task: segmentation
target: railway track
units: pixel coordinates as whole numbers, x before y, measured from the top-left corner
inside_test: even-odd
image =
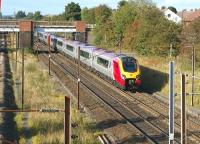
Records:
[[[139,93],[136,93],[137,96],[133,95],[133,94],[121,91],[113,86],[107,83],[108,87],[106,88],[105,86],[97,84],[99,86],[92,86],[96,84],[89,82],[88,78],[85,74],[81,73],[82,75],[81,79],[83,83],[81,84],[84,86],[94,93],[107,105],[111,108],[118,112],[121,116],[125,118],[127,122],[128,122],[138,129],[141,133],[143,133],[146,138],[153,143],[167,143],[168,139],[168,127],[166,123],[167,123],[168,117],[157,110],[156,107],[153,108],[146,104],[148,99],[144,97]],[[68,64],[66,65],[65,66],[66,60],[66,58],[64,61],[62,56],[58,57],[57,56],[53,54],[52,58],[55,64],[61,67],[59,68],[64,70],[69,74],[76,79],[76,71],[70,67],[76,67],[73,63],[68,60],[67,60]],[[175,143],[180,143],[180,136],[178,132],[177,132],[175,141],[177,142]],[[192,134],[192,137],[195,137],[195,141],[198,137],[198,135]],[[190,139],[188,139],[190,143],[191,142],[195,142]],[[114,92],[111,92],[110,86],[112,88]],[[154,103],[155,101],[153,102],[149,102],[149,104]],[[139,96],[139,98],[143,97],[142,99],[138,99]],[[93,77],[90,77],[90,81],[91,79]],[[176,126],[178,127],[178,123]],[[84,71],[86,70],[81,70]],[[86,83],[87,85],[84,84]]]

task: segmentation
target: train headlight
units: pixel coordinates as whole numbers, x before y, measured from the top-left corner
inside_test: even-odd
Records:
[[[124,81],[126,78],[126,76],[122,74],[121,76]]]
[[[141,75],[137,75],[136,78],[137,79],[141,79]]]

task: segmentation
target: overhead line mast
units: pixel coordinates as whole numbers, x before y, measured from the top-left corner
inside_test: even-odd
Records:
[[[2,19],[2,0],[0,0],[0,19]]]

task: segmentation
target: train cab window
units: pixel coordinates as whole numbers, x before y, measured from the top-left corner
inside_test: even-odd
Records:
[[[89,53],[85,51],[81,50],[80,51],[80,56],[85,58],[88,59],[90,58]]]
[[[63,43],[60,41],[58,41],[57,44],[62,47]]]
[[[109,64],[109,61],[105,59],[99,57],[97,58],[97,62],[100,66],[101,65],[106,68],[108,68]]]
[[[124,71],[127,72],[133,72],[137,71],[137,65],[136,60],[132,57],[124,57],[122,58],[121,58]]]
[[[72,52],[74,51],[74,47],[70,46],[71,45],[66,45],[66,49]]]

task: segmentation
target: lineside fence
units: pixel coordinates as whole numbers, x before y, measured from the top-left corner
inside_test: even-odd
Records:
[[[26,112],[31,113],[37,112],[38,113],[64,113],[64,144],[70,144],[71,140],[71,126],[70,122],[71,118],[70,119],[71,115],[70,113],[71,111],[71,99],[69,97],[65,96],[65,102],[64,106],[65,105],[64,109],[49,108],[35,109],[14,109],[16,110],[8,109],[0,110],[0,113],[11,113],[9,112],[16,113],[22,113]],[[6,143],[6,140],[0,139],[1,142],[5,141]],[[7,143],[11,143],[14,144],[15,142],[14,143],[12,142],[7,141]]]
[[[71,125],[71,101],[70,97],[65,96],[64,109],[50,108],[32,109],[25,109],[24,106],[24,82],[23,84],[24,78],[24,48],[20,48],[22,49],[22,61],[20,62],[22,65],[22,98],[21,100],[22,104],[22,108],[20,109],[6,109],[0,110],[0,113],[64,113],[64,143],[66,144],[70,144],[71,142],[71,127],[75,127]],[[16,56],[14,61],[16,62],[16,67],[18,62],[18,56],[17,52],[19,49],[19,37],[17,34],[16,39],[13,38],[11,43],[16,45],[15,46],[14,49],[15,47]],[[0,137],[0,143],[13,144],[17,144],[17,141],[12,142],[4,139],[1,135]],[[9,40],[7,39],[8,35],[8,34],[6,33],[4,38],[4,41]]]

